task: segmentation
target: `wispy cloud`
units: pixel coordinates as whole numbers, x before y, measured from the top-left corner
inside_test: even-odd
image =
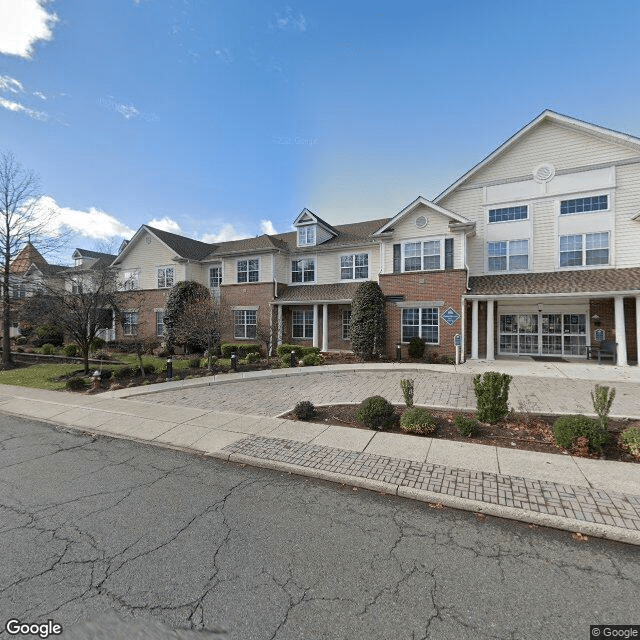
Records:
[[[141,119],[147,122],[155,122],[159,120],[159,118],[156,114],[142,111],[137,107],[131,103],[125,103],[116,99],[112,96],[108,96],[105,98],[101,98],[98,103],[103,107],[119,114],[126,120],[137,119]]]
[[[215,49],[213,54],[223,62],[228,65],[232,64],[234,62],[234,58],[229,49],[225,48]]]
[[[13,93],[14,94],[22,93],[24,90],[22,83],[18,80],[9,76],[3,75],[5,76],[0,76],[0,91]]]
[[[48,99],[46,95],[41,92],[37,91],[36,91],[32,93],[34,94],[33,95],[41,99],[42,100],[46,100]]]
[[[28,59],[32,56],[35,44],[39,41],[50,41],[53,37],[53,27],[58,20],[56,14],[47,12],[45,8],[48,0],[1,0],[0,5],[0,54],[12,55]]]
[[[167,216],[160,219],[154,218],[150,220],[147,224],[152,227],[172,233],[181,234],[182,232],[181,228],[178,222],[175,221]]]
[[[260,221],[260,228],[263,234],[272,235],[278,234],[274,227],[272,221],[266,219]]]
[[[18,113],[22,113],[32,118],[43,122],[49,120],[50,117],[47,113],[30,108],[17,101],[7,99],[0,97],[0,106],[10,111]]]
[[[61,207],[51,196],[43,196],[38,203],[38,210],[43,218],[47,220],[47,231],[54,236],[60,236],[69,231],[85,237],[100,241],[107,241],[116,237],[129,238],[134,234],[134,230],[113,216],[92,206],[87,211],[77,210],[67,207]]]
[[[204,234],[202,238],[202,242],[215,243],[236,240],[248,237],[247,234],[237,231],[232,223],[225,223],[219,227],[218,231],[213,233]]]
[[[296,12],[290,6],[286,6],[281,12],[276,12],[268,25],[273,29],[298,31],[303,32],[307,30],[308,25],[308,21],[302,13]]]

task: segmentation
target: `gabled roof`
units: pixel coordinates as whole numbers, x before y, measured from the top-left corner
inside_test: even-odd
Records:
[[[113,263],[119,262],[132,248],[136,244],[136,240],[147,232],[153,235],[170,249],[176,253],[178,257],[188,260],[201,260],[210,254],[215,245],[203,242],[155,228],[148,225],[142,225],[134,235],[132,239],[124,246],[118,256],[114,256]]]
[[[46,267],[48,263],[36,248],[28,241],[12,262],[10,266],[10,274],[18,275],[26,273],[31,265],[34,264],[41,267]]]
[[[306,208],[304,208],[294,221],[292,226],[296,227],[300,225],[311,223],[315,223],[320,225],[333,235],[337,235],[338,231],[334,227]]]
[[[434,198],[434,202],[438,202],[444,198],[483,168],[509,149],[532,130],[545,122],[553,122],[574,128],[600,137],[604,137],[613,142],[636,148],[640,151],[640,138],[586,122],[569,116],[563,115],[547,109],[517,132],[472,168],[446,189]]]
[[[441,207],[421,196],[419,196],[392,218],[377,230],[373,235],[378,236],[385,232],[390,230],[404,217],[411,214],[420,206],[425,206],[442,215],[449,218],[453,222],[463,224],[475,225],[475,223],[461,215],[448,210]]]

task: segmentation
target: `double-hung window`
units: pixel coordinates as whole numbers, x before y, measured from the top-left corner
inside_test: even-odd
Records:
[[[350,336],[351,316],[352,312],[349,308],[349,310],[342,310],[342,340],[350,340]]]
[[[357,254],[353,254],[341,257],[340,261],[341,267],[341,279],[351,280],[360,279],[367,279],[369,272],[369,257],[367,253],[361,253]]]
[[[528,240],[524,240],[501,241],[488,243],[488,271],[505,271],[528,270]]]
[[[584,234],[560,236],[560,267],[604,265],[609,264],[609,232],[601,232],[599,233],[588,233]]]
[[[524,205],[525,206],[516,206],[492,209],[489,210],[489,222],[491,223],[528,219],[528,206]]]
[[[136,290],[140,288],[139,279],[139,270],[128,270],[123,272],[123,289],[128,290]]]
[[[250,259],[246,260],[237,260],[237,283],[252,282],[257,282],[259,279],[259,259]]]
[[[562,200],[560,203],[560,215],[567,215],[579,213],[584,213],[608,209],[608,195],[597,195],[588,197],[578,198],[567,200]]]
[[[211,288],[220,288],[222,281],[222,267],[218,266],[209,268],[209,284]]]
[[[314,224],[309,226],[303,226],[298,229],[298,246],[312,246],[316,244],[316,229]]]
[[[403,245],[404,259],[404,271],[436,270],[441,268],[441,255],[442,241],[436,240],[420,242],[421,241],[408,242]]]
[[[311,282],[315,281],[315,258],[301,258],[303,259],[292,260],[292,266],[291,279],[292,283]]]
[[[252,339],[256,337],[257,329],[257,310],[234,310],[234,338],[245,338]]]
[[[426,343],[433,344],[439,344],[439,315],[438,308],[405,308],[402,313],[402,342],[408,342],[415,337],[421,337]]]
[[[124,312],[124,324],[123,322],[124,334],[126,336],[135,336],[138,332],[139,316],[137,312]]]
[[[171,288],[174,284],[174,280],[175,272],[174,267],[157,267],[157,282],[158,288]]]
[[[156,324],[156,336],[163,336],[164,332],[164,310],[156,310],[155,314]]]
[[[293,338],[313,338],[313,311],[309,310],[292,310],[292,334]]]

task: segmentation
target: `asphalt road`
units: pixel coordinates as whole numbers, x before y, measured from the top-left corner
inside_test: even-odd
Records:
[[[42,623],[50,619],[62,625],[68,637],[83,637],[73,625],[99,618],[106,634],[83,636],[104,639],[120,624],[135,624],[138,631],[116,637],[266,639],[318,639],[519,638],[546,639],[589,638],[589,624],[640,623],[640,553],[638,548],[599,540],[575,541],[570,534],[450,510],[370,492],[124,441],[66,432],[44,424],[0,415],[0,629],[9,618]],[[146,626],[204,631],[152,636],[137,632]]]

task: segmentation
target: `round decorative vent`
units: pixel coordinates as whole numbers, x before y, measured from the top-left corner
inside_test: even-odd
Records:
[[[548,163],[543,163],[534,168],[533,173],[533,177],[536,182],[540,183],[544,183],[548,182],[554,178],[555,174],[555,168],[552,164]]]
[[[421,228],[425,228],[428,224],[428,218],[424,216],[420,216],[416,218],[415,223],[416,227]]]
[[[151,238],[148,234],[145,238],[145,243],[147,244],[151,244],[152,239]]]

